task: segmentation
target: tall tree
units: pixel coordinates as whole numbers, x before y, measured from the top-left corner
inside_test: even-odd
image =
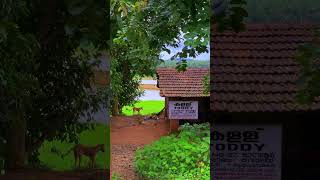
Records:
[[[0,105],[1,118],[0,123],[1,129],[0,136],[7,141],[5,155],[7,168],[14,168],[24,166],[26,161],[37,160],[37,150],[44,140],[51,140],[55,138],[72,141],[78,140],[76,134],[89,126],[79,123],[78,119],[87,111],[87,120],[92,119],[92,113],[96,111],[103,100],[100,91],[96,92],[92,90],[93,67],[99,63],[98,57],[101,51],[107,47],[108,29],[107,22],[108,12],[105,1],[77,0],[53,0],[49,1],[29,0],[2,0],[0,4]]]
[[[200,53],[207,52],[207,47],[209,40],[210,19],[209,15],[210,11],[210,0],[184,0],[178,1],[166,0],[162,1],[148,0],[111,0],[112,37],[113,41],[111,52],[112,60],[111,75],[114,101],[113,102],[114,115],[125,105],[129,105],[134,103],[135,98],[141,94],[138,88],[141,77],[146,76],[151,76],[155,74],[156,65],[160,63],[159,55],[161,51],[171,52],[166,46],[178,47],[182,37],[185,39],[183,50],[171,58],[182,57],[184,58],[189,56],[194,57]],[[177,68],[186,68],[183,64],[179,64]]]
[[[176,1],[168,0],[161,1],[149,0],[111,0],[112,37],[113,41],[111,53],[112,61],[111,73],[113,94],[113,114],[117,114],[124,105],[130,105],[135,102],[135,98],[141,94],[138,88],[141,77],[150,75],[154,75],[156,65],[160,63],[159,55],[161,51],[166,51],[170,53],[168,46],[177,47],[180,45],[182,38],[184,39],[183,49],[172,57],[172,59],[178,58],[195,57],[201,53],[208,52],[207,46],[209,41],[211,0],[180,0]],[[220,29],[232,28],[238,31],[244,28],[242,21],[247,14],[243,7],[246,3],[241,0],[232,0],[230,6],[222,1],[214,1],[213,6],[219,9],[214,15]],[[178,71],[183,71],[187,68],[186,61],[180,61],[176,67]]]

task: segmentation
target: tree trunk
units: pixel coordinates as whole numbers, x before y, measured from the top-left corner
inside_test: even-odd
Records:
[[[26,157],[26,150],[25,146],[26,134],[26,121],[23,115],[22,111],[16,111],[12,116],[12,121],[10,124],[8,131],[8,139],[7,154],[8,152],[7,161],[7,167],[10,169],[15,169],[23,167],[25,165]]]
[[[122,80],[122,84],[129,84],[129,82],[131,78],[129,78],[130,68],[129,69],[130,63],[129,65],[129,60],[126,60],[126,62],[123,66],[122,75],[123,73]],[[123,113],[122,110],[123,105],[120,106],[119,99],[117,99],[118,103],[118,107],[117,105],[118,110],[118,114],[122,114]]]
[[[119,115],[119,102],[117,97],[115,97],[112,109],[112,115],[115,116]]]

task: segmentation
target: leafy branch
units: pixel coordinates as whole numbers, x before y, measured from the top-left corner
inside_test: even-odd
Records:
[[[202,92],[206,95],[209,95],[210,91],[210,73],[208,73],[208,74],[204,76],[202,81],[204,89],[204,92]]]
[[[299,89],[299,90],[296,97],[298,102],[302,104],[310,104],[316,97],[320,96],[320,40],[320,31],[316,29],[314,38],[312,42],[301,46],[298,48],[298,52],[296,55],[296,60],[301,67],[300,72],[300,76],[297,82]]]

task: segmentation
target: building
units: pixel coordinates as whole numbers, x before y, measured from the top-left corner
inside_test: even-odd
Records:
[[[311,42],[314,37],[313,30],[318,29],[320,26],[309,24],[247,24],[247,28],[244,32],[236,33],[228,31],[221,33],[217,32],[213,24],[211,34],[211,66],[210,70],[211,76],[210,108],[215,118],[215,123],[212,127],[216,130],[220,125],[227,128],[236,125],[241,125],[244,127],[256,126],[265,127],[269,125],[282,128],[280,134],[274,134],[267,137],[270,141],[269,147],[281,145],[281,149],[278,153],[280,158],[280,169],[280,176],[273,179],[312,179],[316,173],[320,178],[319,173],[320,166],[318,162],[320,149],[318,135],[319,128],[316,124],[319,118],[320,103],[318,98],[310,105],[302,105],[297,103],[295,99],[298,89],[297,82],[299,75],[299,65],[294,59],[298,47],[303,44]]]
[[[173,68],[158,68],[157,71],[157,86],[160,90],[160,96],[165,97],[165,116],[170,122],[170,131],[176,131],[180,125],[186,122],[192,123],[197,122],[208,121],[209,105],[210,104],[209,97],[209,93],[205,95],[204,90],[205,90],[203,81],[205,76],[209,74],[209,69],[205,68],[189,68],[184,72],[177,72],[177,70]],[[173,114],[175,108],[182,108],[178,114]],[[193,107],[197,111],[189,111],[188,106]],[[172,107],[177,105],[182,107]],[[191,112],[189,115],[186,111]]]

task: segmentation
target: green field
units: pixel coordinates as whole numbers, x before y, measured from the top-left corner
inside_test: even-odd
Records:
[[[136,107],[141,107],[144,109],[139,113],[142,115],[151,115],[151,114],[160,112],[164,107],[165,103],[164,101],[140,101],[133,106]],[[132,106],[124,106],[122,110],[123,114],[129,116],[133,115]]]
[[[208,60],[191,60],[187,61],[187,64],[189,68],[209,68],[210,66],[210,61]],[[177,65],[177,61],[173,60],[168,60],[158,65],[158,68],[175,68]]]
[[[50,152],[53,147],[57,149],[58,152],[65,153],[72,148],[73,144],[65,143],[67,142],[53,141],[50,142],[46,141],[40,149],[40,153],[39,158],[43,165],[50,169],[60,171],[70,170],[74,169],[74,159],[72,151],[63,159],[56,153]],[[80,134],[80,143],[86,145],[105,144],[105,153],[99,152],[96,157],[96,168],[103,168],[107,167],[109,170],[110,158],[110,130],[109,126],[103,125],[98,123],[93,130],[89,130],[85,131]],[[89,159],[86,157],[82,157],[81,168],[86,168],[89,164]]]

